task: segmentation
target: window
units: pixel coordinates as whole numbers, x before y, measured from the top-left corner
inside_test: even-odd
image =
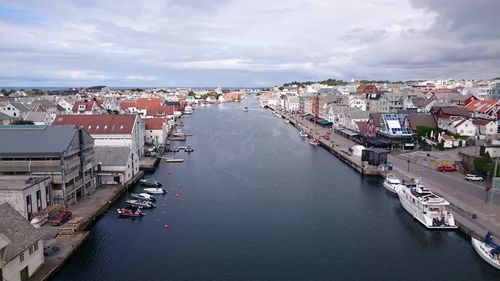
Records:
[[[21,253],[19,256],[20,261],[21,263],[24,262],[24,253]]]
[[[31,246],[27,249],[29,250],[29,255],[32,255],[33,253],[33,246]]]
[[[35,242],[34,247],[34,251],[37,251],[38,249],[38,242],[39,241]]]

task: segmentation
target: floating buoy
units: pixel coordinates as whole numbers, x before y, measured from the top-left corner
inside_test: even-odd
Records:
[[[176,197],[179,197],[181,195],[178,193],[176,193]]]
[[[169,227],[167,223],[166,225],[165,223],[164,228],[168,229],[168,227]]]

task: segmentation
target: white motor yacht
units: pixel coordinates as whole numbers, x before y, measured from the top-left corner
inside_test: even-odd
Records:
[[[189,105],[184,108],[184,112],[183,113],[187,115],[192,114],[193,110],[193,107]]]
[[[443,198],[434,194],[417,179],[415,186],[407,186],[397,191],[402,207],[416,219],[429,229],[455,229],[458,227],[455,223],[454,217],[450,210],[447,207],[451,204]]]
[[[307,138],[308,136],[308,134],[302,131],[300,131],[300,136],[303,138]]]
[[[491,234],[487,233],[483,242],[473,237],[471,238],[471,242],[473,247],[482,259],[500,271],[500,246],[494,243]]]
[[[393,174],[387,174],[387,175],[383,183],[383,186],[389,191],[395,194],[397,194],[398,190],[406,187],[406,186],[402,184],[400,180]]]

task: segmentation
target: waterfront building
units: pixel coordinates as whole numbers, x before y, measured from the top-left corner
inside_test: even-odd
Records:
[[[108,115],[101,114],[97,115],[57,115],[52,125],[73,125],[84,129],[94,138],[95,146],[105,146],[128,147],[134,150],[137,155],[142,156],[144,152],[144,121],[139,116],[134,114],[116,115]]]
[[[4,176],[13,175],[40,176],[50,176],[52,183],[52,188],[50,192],[52,203],[58,205],[72,204],[77,202],[78,198],[92,194],[95,190],[94,159],[94,139],[84,130],[74,126],[0,126],[0,175]]]
[[[404,114],[381,114],[379,117],[378,127],[376,134],[377,138],[388,144],[392,149],[396,148],[397,149],[405,150],[414,148],[415,144],[412,130],[411,130],[407,116]]]
[[[128,147],[98,146],[100,147],[95,147],[97,172],[97,182],[100,184],[120,184],[122,185],[126,183],[136,175],[139,171],[139,165],[138,156],[135,151]]]
[[[17,281],[21,281],[28,280],[38,269],[44,263],[43,246],[43,241],[39,232],[20,214],[8,203],[4,203],[0,205],[0,231],[0,280]]]
[[[148,144],[159,145],[163,145],[168,137],[168,133],[172,130],[175,122],[175,121],[172,115],[170,118],[150,118],[144,119],[145,127],[145,142]]]
[[[21,175],[22,176],[0,176],[0,204],[4,203],[8,203],[26,219],[30,222],[34,214],[46,208],[51,205],[50,198],[50,192],[51,178],[47,176],[41,176],[37,177]]]
[[[289,112],[296,112],[300,110],[300,101],[299,97],[294,95],[289,95],[291,96],[287,96],[285,100],[285,109]]]

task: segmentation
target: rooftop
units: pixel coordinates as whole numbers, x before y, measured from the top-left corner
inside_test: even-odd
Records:
[[[4,234],[4,243],[6,238],[11,241],[6,248],[4,260],[7,262],[13,259],[30,246],[41,239],[40,233],[19,213],[8,203],[4,203],[0,205],[0,222],[0,234]]]

